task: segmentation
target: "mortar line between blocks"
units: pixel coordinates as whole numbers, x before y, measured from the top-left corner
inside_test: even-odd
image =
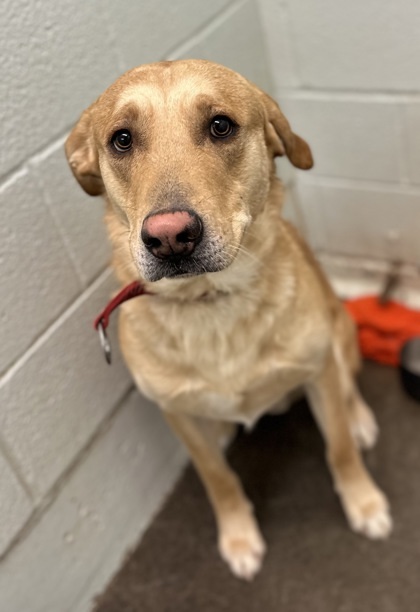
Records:
[[[149,496],[156,499],[156,489],[160,490],[160,502],[149,515],[147,521],[139,523],[136,519],[137,534],[134,542],[123,557],[125,559],[132,548],[137,546],[148,528],[153,522],[173,491],[187,463],[187,458],[186,453],[181,446],[175,450],[169,453],[162,458],[162,464],[155,474],[153,479],[154,483],[149,491]],[[97,569],[96,573],[91,575],[89,579],[81,589],[79,594],[68,611],[78,610],[81,603],[85,599],[86,593],[90,592],[90,585],[94,583],[96,576],[100,573],[103,566],[103,560],[101,566]],[[105,550],[103,559],[107,556]],[[162,481],[165,485],[162,489]],[[174,465],[176,469],[174,473]]]
[[[94,446],[104,437],[119,413],[123,408],[126,402],[135,389],[134,385],[130,384],[128,388],[122,395],[108,414],[100,423],[85,444],[78,452],[62,473],[56,482],[51,487],[34,510],[28,519],[0,556],[0,563],[4,561],[11,552],[22,542],[26,539],[58,497],[68,482],[79,467],[86,459]]]
[[[35,179],[39,186],[46,209],[51,218],[60,240],[80,285],[79,289],[81,290],[85,287],[86,281],[83,271],[78,263],[73,251],[70,241],[59,220],[56,211],[56,207],[54,207],[46,186],[41,172],[35,171]],[[41,161],[39,156],[31,163],[35,168],[36,161]]]
[[[420,91],[397,91],[377,90],[343,89],[313,88],[306,86],[298,86],[296,87],[282,87],[277,89],[276,96],[280,98],[283,97],[313,101],[322,101],[333,102],[348,101],[368,103],[382,103],[386,104],[395,103],[420,103]]]
[[[287,38],[286,43],[289,48],[292,61],[292,69],[296,75],[296,79],[302,88],[304,87],[304,83],[302,75],[301,60],[298,48],[295,24],[290,9],[289,1],[285,0],[282,4],[285,17],[286,17],[286,36]]]
[[[198,43],[212,33],[230,17],[235,13],[250,0],[237,0],[229,4],[203,24],[191,35],[183,42],[178,44],[164,54],[164,58],[171,60],[176,60],[185,53],[193,46]]]
[[[263,14],[263,10],[261,4],[261,0],[253,0],[255,7],[257,15],[258,21],[258,27],[262,34],[262,40],[263,52],[268,73],[269,77],[270,91],[266,92],[272,94],[273,94],[276,88],[275,85],[275,75],[274,64],[272,56],[270,52],[268,41],[268,37],[265,31],[265,22]]]
[[[17,480],[26,495],[31,503],[32,509],[35,504],[35,500],[34,496],[30,487],[27,483],[21,471],[19,463],[14,454],[0,432],[0,450],[3,455],[7,461]]]
[[[409,150],[409,139],[407,127],[407,120],[403,105],[399,104],[396,104],[397,121],[398,129],[398,134],[397,149],[400,180],[405,187],[410,186],[410,174],[409,167],[410,169],[409,159],[410,155]]]
[[[93,294],[112,274],[112,270],[107,266],[93,281],[90,285],[86,287],[80,295],[51,323],[46,330],[41,333],[25,351],[25,352],[16,359],[0,377],[0,389],[2,389],[13,377],[30,359],[43,344],[50,339],[55,332],[76,312],[78,308],[86,302]]]
[[[117,37],[115,29],[112,22],[113,21],[111,17],[108,13],[108,9],[105,4],[104,11],[104,17],[109,35],[111,44],[115,53],[115,57],[119,70],[122,75],[126,70],[124,55],[123,51],[117,43]]]
[[[319,187],[349,189],[360,191],[385,191],[392,194],[397,194],[402,193],[409,195],[420,197],[420,186],[407,182],[388,182],[357,178],[337,177],[333,177],[325,175],[313,175],[309,177],[298,176],[297,184],[303,187]]]
[[[30,154],[31,155],[21,162],[0,175],[0,191],[6,188],[16,180],[32,166],[33,162],[39,159],[41,160],[48,156],[52,152],[53,152],[63,143],[73,124],[72,123],[54,136],[52,140],[47,142],[39,149]]]

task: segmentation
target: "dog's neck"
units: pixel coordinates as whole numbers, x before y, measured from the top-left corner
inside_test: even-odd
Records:
[[[162,299],[181,302],[203,301],[208,302],[219,300],[223,300],[243,291],[254,284],[259,275],[261,264],[257,256],[241,249],[234,261],[229,267],[222,271],[184,278],[174,279],[163,279],[154,283],[146,284],[149,290]]]

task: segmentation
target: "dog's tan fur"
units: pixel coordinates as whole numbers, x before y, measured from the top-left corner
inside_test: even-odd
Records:
[[[85,112],[67,140],[66,151],[72,170],[84,189],[92,195],[104,194],[107,204],[106,222],[113,247],[113,266],[122,285],[142,277],[152,294],[123,304],[120,317],[120,342],[125,359],[141,392],[158,403],[172,428],[185,444],[205,486],[217,518],[221,554],[236,575],[250,580],[260,567],[265,545],[240,483],[226,463],[212,423],[243,423],[249,426],[287,394],[300,386],[305,390],[326,443],[328,461],[337,491],[352,528],[374,538],[386,537],[392,527],[387,502],[366,471],[356,446],[372,446],[378,433],[373,416],[359,395],[352,377],[359,363],[353,326],[305,244],[290,225],[281,219],[282,187],[275,175],[274,156],[286,154],[294,165],[307,170],[313,163],[308,145],[292,132],[275,101],[236,73],[210,62],[190,60],[147,65],[126,73]],[[198,266],[195,275],[149,281],[150,269],[139,234],[145,217],[156,209],[170,210],[184,198],[206,224],[218,271],[208,272]],[[213,115],[229,115],[240,126],[234,137],[218,142],[211,140],[206,129]],[[129,128],[134,136],[133,150],[126,156],[110,152],[110,136],[120,128]]]

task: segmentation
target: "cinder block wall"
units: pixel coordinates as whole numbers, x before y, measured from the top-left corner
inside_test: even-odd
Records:
[[[295,187],[292,193],[293,204],[312,244],[321,254],[327,252],[363,260],[400,260],[420,264],[420,4],[414,0],[405,1],[357,0],[350,2],[339,0],[260,0],[261,9],[277,97],[297,132],[310,141],[317,165],[310,173],[295,172]]]
[[[186,458],[155,409],[135,392],[119,356],[115,336],[113,340],[115,359],[111,369],[105,363],[90,323],[106,302],[115,286],[107,266],[108,254],[102,223],[103,202],[85,196],[70,175],[63,154],[63,141],[82,110],[123,71],[141,63],[165,58],[202,57],[228,64],[264,87],[271,89],[257,7],[254,0],[198,2],[192,0],[114,1],[51,0],[4,0],[0,5],[0,53],[2,69],[0,84],[2,143],[0,150],[0,517],[0,610],[7,612],[84,612],[90,609],[90,601],[116,569],[128,547],[134,544],[176,477]]]

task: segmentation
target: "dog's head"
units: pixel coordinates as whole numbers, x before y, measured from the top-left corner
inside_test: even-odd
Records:
[[[141,275],[148,281],[219,271],[229,265],[235,257],[246,230],[262,209],[268,195],[274,156],[286,154],[294,166],[304,169],[312,167],[312,157],[308,145],[294,133],[276,103],[267,95],[234,71],[200,59],[144,65],[123,75],[83,114],[66,142],[66,153],[73,173],[85,191],[91,195],[106,194],[114,210],[129,230],[130,250]]]

